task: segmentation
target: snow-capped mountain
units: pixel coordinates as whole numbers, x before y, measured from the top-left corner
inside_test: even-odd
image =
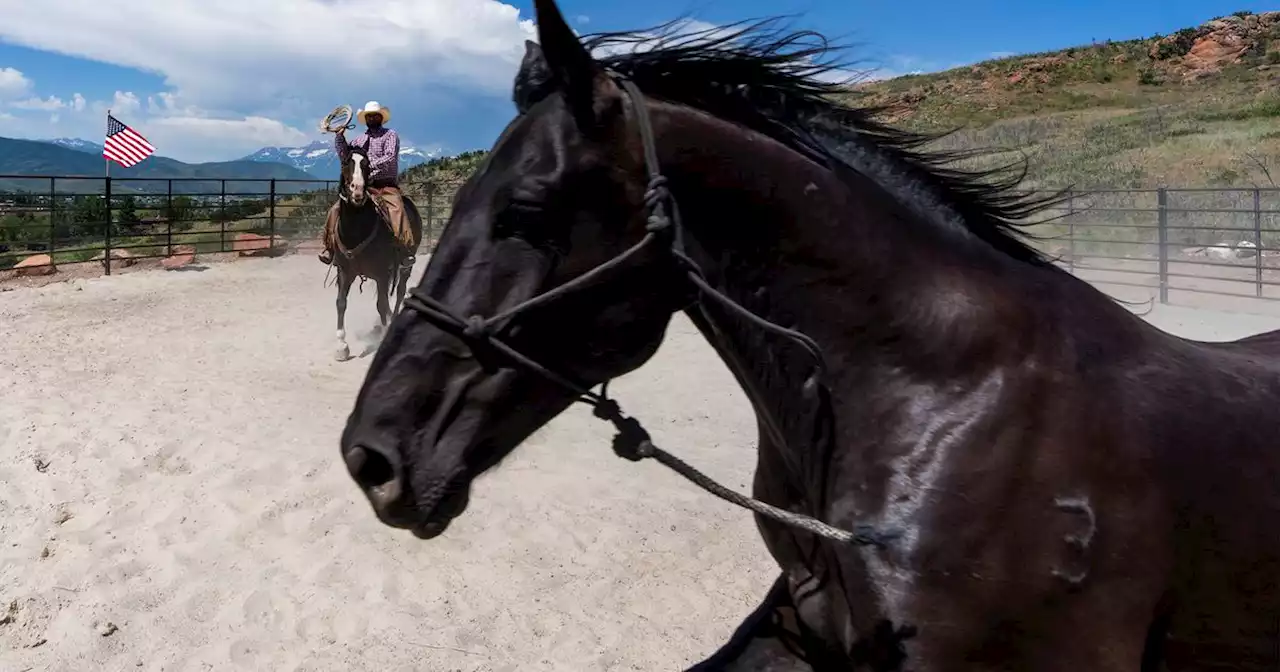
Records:
[[[95,154],[101,154],[103,150],[103,145],[77,138],[55,138],[57,139],[46,140],[42,141],[44,142],[70,149]]]
[[[340,173],[339,162],[331,140],[314,142],[304,147],[265,147],[243,158],[242,160],[280,163],[297,168],[320,179],[337,179]],[[437,155],[435,151],[430,152],[411,147],[402,146],[399,155],[399,170],[403,171],[413,166],[424,163]]]

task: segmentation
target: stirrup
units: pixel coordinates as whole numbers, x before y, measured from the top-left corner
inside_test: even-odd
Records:
[[[400,264],[402,268],[412,268],[416,262],[416,255],[410,254],[403,258]]]
[[[317,255],[323,263],[327,264],[331,264],[333,261],[333,252],[328,250],[324,250]]]

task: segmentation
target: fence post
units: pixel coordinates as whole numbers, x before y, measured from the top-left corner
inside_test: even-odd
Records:
[[[275,209],[276,195],[276,191],[277,187],[276,178],[271,178],[269,190],[269,205],[268,209],[269,229],[269,245],[274,250],[274,241],[276,229],[276,213]]]
[[[226,178],[220,179],[220,189],[221,191],[219,213],[220,227],[220,252],[226,253]]]
[[[1256,251],[1255,260],[1256,292],[1256,296],[1260,298],[1263,297],[1263,251],[1261,217],[1260,189],[1255,187],[1253,191],[1253,225],[1255,236]]]
[[[105,177],[104,190],[105,210],[104,259],[105,275],[111,276],[111,240],[112,218],[112,198],[111,177]]]
[[[167,195],[165,217],[167,225],[166,230],[166,241],[167,257],[173,256],[173,247],[172,243],[173,231],[173,220],[174,215],[173,202],[173,180],[171,178],[167,180]]]
[[[49,254],[51,262],[56,262],[55,254],[57,239],[56,188],[56,177],[50,177],[49,196]]]
[[[1167,189],[1161,186],[1157,191],[1158,223],[1158,237],[1159,251],[1158,255],[1159,291],[1159,298],[1161,303],[1168,304],[1168,224]]]
[[[427,223],[424,228],[429,232],[433,240],[438,237],[434,232],[435,221],[434,212],[434,195],[436,183],[433,179],[432,181],[428,181],[427,196]]]
[[[1074,190],[1069,188],[1067,192],[1068,200],[1069,247],[1069,271],[1074,273],[1075,269],[1076,245],[1075,235],[1076,237],[1074,213]]]

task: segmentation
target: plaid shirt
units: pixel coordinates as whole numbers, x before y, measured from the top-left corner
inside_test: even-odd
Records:
[[[351,154],[350,147],[365,147],[371,168],[370,177],[370,186],[393,185],[397,183],[400,142],[396,131],[383,127],[374,130],[368,130],[349,142],[340,134],[335,135],[335,148],[343,165],[349,161]]]

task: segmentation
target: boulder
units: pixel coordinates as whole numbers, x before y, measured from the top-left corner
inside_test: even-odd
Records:
[[[25,258],[17,264],[12,269],[17,277],[42,276],[51,275],[57,272],[51,256],[47,254],[42,254]]]
[[[162,267],[166,269],[171,270],[184,267],[193,263],[195,258],[196,250],[194,246],[188,245],[177,245],[172,248],[171,254],[160,262]]]
[[[123,249],[111,249],[110,254],[112,267],[128,267],[136,263],[136,256],[131,250]],[[106,268],[106,252],[100,252],[90,259],[92,261],[98,261]]]
[[[1190,50],[1183,58],[1182,64],[1193,74],[1200,75],[1219,71],[1223,66],[1239,62],[1241,58],[1250,47],[1250,43],[1243,35],[1223,30],[1213,32],[1197,39],[1193,44]]]
[[[251,233],[241,233],[236,235],[231,248],[241,256],[278,256],[286,251],[288,246],[284,238],[280,236],[269,237]]]
[[[194,262],[194,254],[175,254],[161,260],[161,266],[168,270],[172,270],[187,266]]]

